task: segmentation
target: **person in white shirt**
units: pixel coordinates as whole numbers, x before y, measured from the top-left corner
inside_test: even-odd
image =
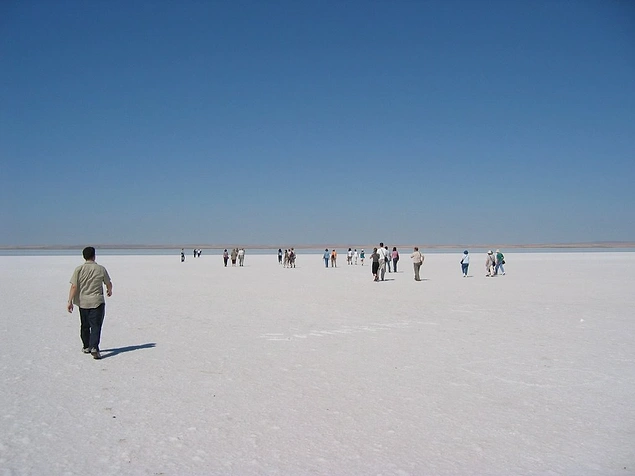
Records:
[[[486,260],[485,264],[486,270],[486,277],[491,277],[495,275],[495,258],[492,251],[490,250],[489,250],[486,256]]]
[[[358,263],[358,253],[356,249],[355,248],[353,255],[354,260],[354,264],[357,265]]]
[[[384,247],[384,243],[382,241],[377,251],[379,255],[379,269],[378,273],[382,282],[385,280],[386,264],[388,259],[388,253],[387,248]]]
[[[353,255],[352,249],[350,247],[347,252],[347,263],[348,265],[352,265]]]
[[[469,261],[470,259],[469,254],[467,249],[463,253],[460,263],[461,263],[461,265],[463,277],[467,277],[468,275]]]
[[[244,266],[244,262],[245,252],[244,248],[242,248],[238,250],[238,256],[239,266],[242,267]]]

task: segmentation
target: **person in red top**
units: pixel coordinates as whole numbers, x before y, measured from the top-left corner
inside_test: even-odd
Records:
[[[399,254],[396,248],[397,247],[393,247],[392,254],[393,268],[393,270],[396,274],[397,270],[397,263],[399,260]]]

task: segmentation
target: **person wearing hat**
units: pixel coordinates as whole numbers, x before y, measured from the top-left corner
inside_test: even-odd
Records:
[[[468,250],[464,250],[462,258],[460,262],[462,270],[463,277],[467,277],[468,273],[469,263],[469,255]]]
[[[501,275],[505,275],[504,265],[505,263],[504,256],[502,252],[498,249],[496,250],[495,263],[495,270],[494,274],[497,275],[500,269]]]
[[[492,250],[489,250],[486,257],[485,268],[486,266],[486,277],[491,277],[495,275],[495,258],[493,254]]]

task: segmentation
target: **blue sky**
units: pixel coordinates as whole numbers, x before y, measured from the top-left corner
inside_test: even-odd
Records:
[[[397,243],[458,244],[578,242],[605,240],[635,241],[635,5],[627,1],[315,1],[227,2],[95,1],[8,1],[0,5],[0,245],[119,243],[240,243],[244,244]]]

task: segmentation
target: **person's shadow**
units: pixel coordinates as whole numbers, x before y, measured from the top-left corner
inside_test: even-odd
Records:
[[[105,349],[101,349],[101,359],[103,359],[117,355],[121,353],[144,349],[152,348],[156,347],[156,343],[148,343],[146,344],[129,346],[117,348]]]

